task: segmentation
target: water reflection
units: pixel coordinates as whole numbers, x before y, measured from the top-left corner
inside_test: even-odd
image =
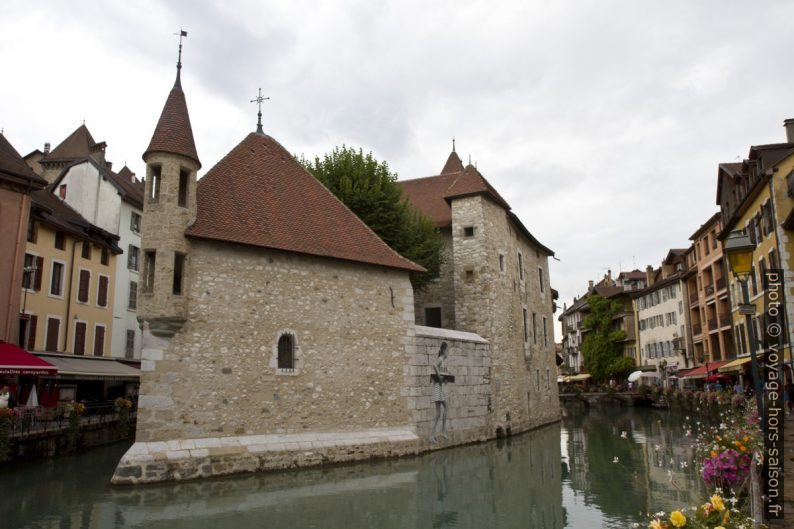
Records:
[[[5,498],[0,504],[0,526],[69,529],[121,527],[180,529],[271,527],[314,528],[541,528],[546,529],[608,527],[626,527],[643,513],[690,503],[700,486],[692,468],[682,466],[689,456],[687,448],[680,445],[682,427],[679,415],[619,407],[572,411],[560,423],[514,438],[427,454],[420,457],[377,461],[315,469],[133,488],[111,488],[108,483],[114,467],[127,447],[115,445],[80,455],[0,469],[0,486]]]

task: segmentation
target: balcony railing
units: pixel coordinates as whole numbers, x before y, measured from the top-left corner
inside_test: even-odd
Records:
[[[709,284],[711,285],[707,285],[704,289],[705,294],[707,297],[710,296],[714,295],[715,289],[713,284]]]
[[[694,335],[698,335],[702,334],[702,328],[700,323],[697,323],[692,325],[693,333]]]
[[[696,303],[698,300],[698,294],[695,290],[695,292],[690,293],[689,297],[690,303]]]

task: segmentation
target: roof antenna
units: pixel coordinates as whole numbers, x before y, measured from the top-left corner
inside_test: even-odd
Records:
[[[261,105],[263,101],[271,99],[268,97],[262,97],[261,92],[261,86],[258,90],[258,96],[254,99],[249,102],[254,102],[258,104],[258,119],[256,133],[259,134],[264,135],[261,120],[262,115],[261,110]]]
[[[180,28],[179,32],[173,34],[179,36],[179,46],[177,68],[177,74],[175,83],[174,87],[181,88],[181,69],[182,65],[181,61],[182,45],[182,38],[187,36],[187,31]]]

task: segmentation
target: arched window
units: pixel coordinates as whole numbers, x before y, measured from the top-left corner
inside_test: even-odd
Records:
[[[279,338],[278,345],[278,352],[277,365],[279,369],[294,369],[294,348],[293,337],[288,334],[284,334]]]

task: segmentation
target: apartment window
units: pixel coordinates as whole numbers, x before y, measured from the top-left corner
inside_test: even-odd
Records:
[[[712,231],[711,233],[711,237],[712,249],[716,249],[717,247],[717,236],[715,231]]]
[[[523,310],[522,308],[523,316],[523,322],[524,338],[524,342],[527,342],[529,337],[528,321],[528,317],[527,310],[525,307]]]
[[[101,275],[99,277],[97,293],[97,305],[100,307],[107,307],[107,298],[109,282],[109,277]]]
[[[464,236],[467,237],[473,237],[475,232],[475,228],[472,226],[467,226],[463,228]]]
[[[130,230],[135,233],[140,233],[141,229],[141,215],[135,212],[131,212]]]
[[[518,263],[519,279],[523,281],[524,277],[523,268],[523,262],[522,255],[519,251],[518,256]]]
[[[146,250],[144,253],[144,283],[143,288],[145,292],[149,293],[153,292],[155,275],[156,254],[156,250]]]
[[[106,249],[102,249],[101,252],[101,258],[100,260],[101,264],[107,266],[109,263],[109,251]]]
[[[94,349],[93,354],[96,356],[103,356],[104,352],[105,326],[101,325],[95,325],[94,344]]]
[[[129,359],[134,356],[135,340],[135,330],[127,330],[126,332],[125,353],[125,357]]]
[[[775,249],[771,249],[769,253],[769,264],[771,269],[777,269],[778,267],[778,263],[777,259],[776,250]]]
[[[46,330],[45,347],[47,351],[54,352],[58,351],[60,324],[60,319],[52,317],[48,317]]]
[[[129,284],[128,309],[131,310],[137,310],[137,297],[138,283],[134,281],[130,281]]]
[[[79,273],[77,300],[80,303],[87,303],[89,298],[90,276],[90,271],[83,269],[81,269]]]
[[[139,248],[133,245],[128,245],[128,270],[139,271]]]
[[[182,169],[181,168],[179,177],[178,200],[178,206],[183,207],[187,207],[187,202],[189,183],[189,178],[190,174],[188,170]]]
[[[533,343],[537,345],[537,315],[533,311],[532,316],[532,325]]]
[[[31,217],[28,223],[26,240],[31,243],[36,243],[37,239],[37,226],[35,221]]]
[[[151,165],[150,168],[150,195],[149,193],[150,202],[156,202],[159,200],[161,180],[161,165]]]
[[[35,255],[26,253],[24,259],[24,266],[22,287],[27,290],[37,291],[41,289],[41,285],[43,268],[43,258]]]
[[[67,189],[67,185],[65,184],[61,184],[58,189],[58,193],[61,200],[65,200],[66,196]]]
[[[500,272],[504,272],[505,270],[505,258],[504,254],[499,254],[499,264]]]
[[[181,295],[183,292],[183,282],[185,259],[185,254],[177,252],[175,252],[174,259],[174,265],[173,278],[172,293],[175,295]]]
[[[543,270],[540,266],[538,269],[538,275],[540,292],[543,293],[544,291],[544,285]]]
[[[63,290],[64,274],[65,264],[53,260],[51,270],[50,295],[59,297],[63,296]]]
[[[85,346],[87,326],[86,322],[76,322],[75,325],[74,350],[74,354],[79,355],[85,355]]]
[[[56,231],[55,236],[54,247],[59,250],[64,250],[65,248],[65,233],[62,231]]]
[[[85,240],[82,244],[81,254],[82,258],[89,260],[91,259],[91,246],[90,242],[86,241]]]
[[[425,325],[429,327],[441,328],[441,307],[425,307]]]

